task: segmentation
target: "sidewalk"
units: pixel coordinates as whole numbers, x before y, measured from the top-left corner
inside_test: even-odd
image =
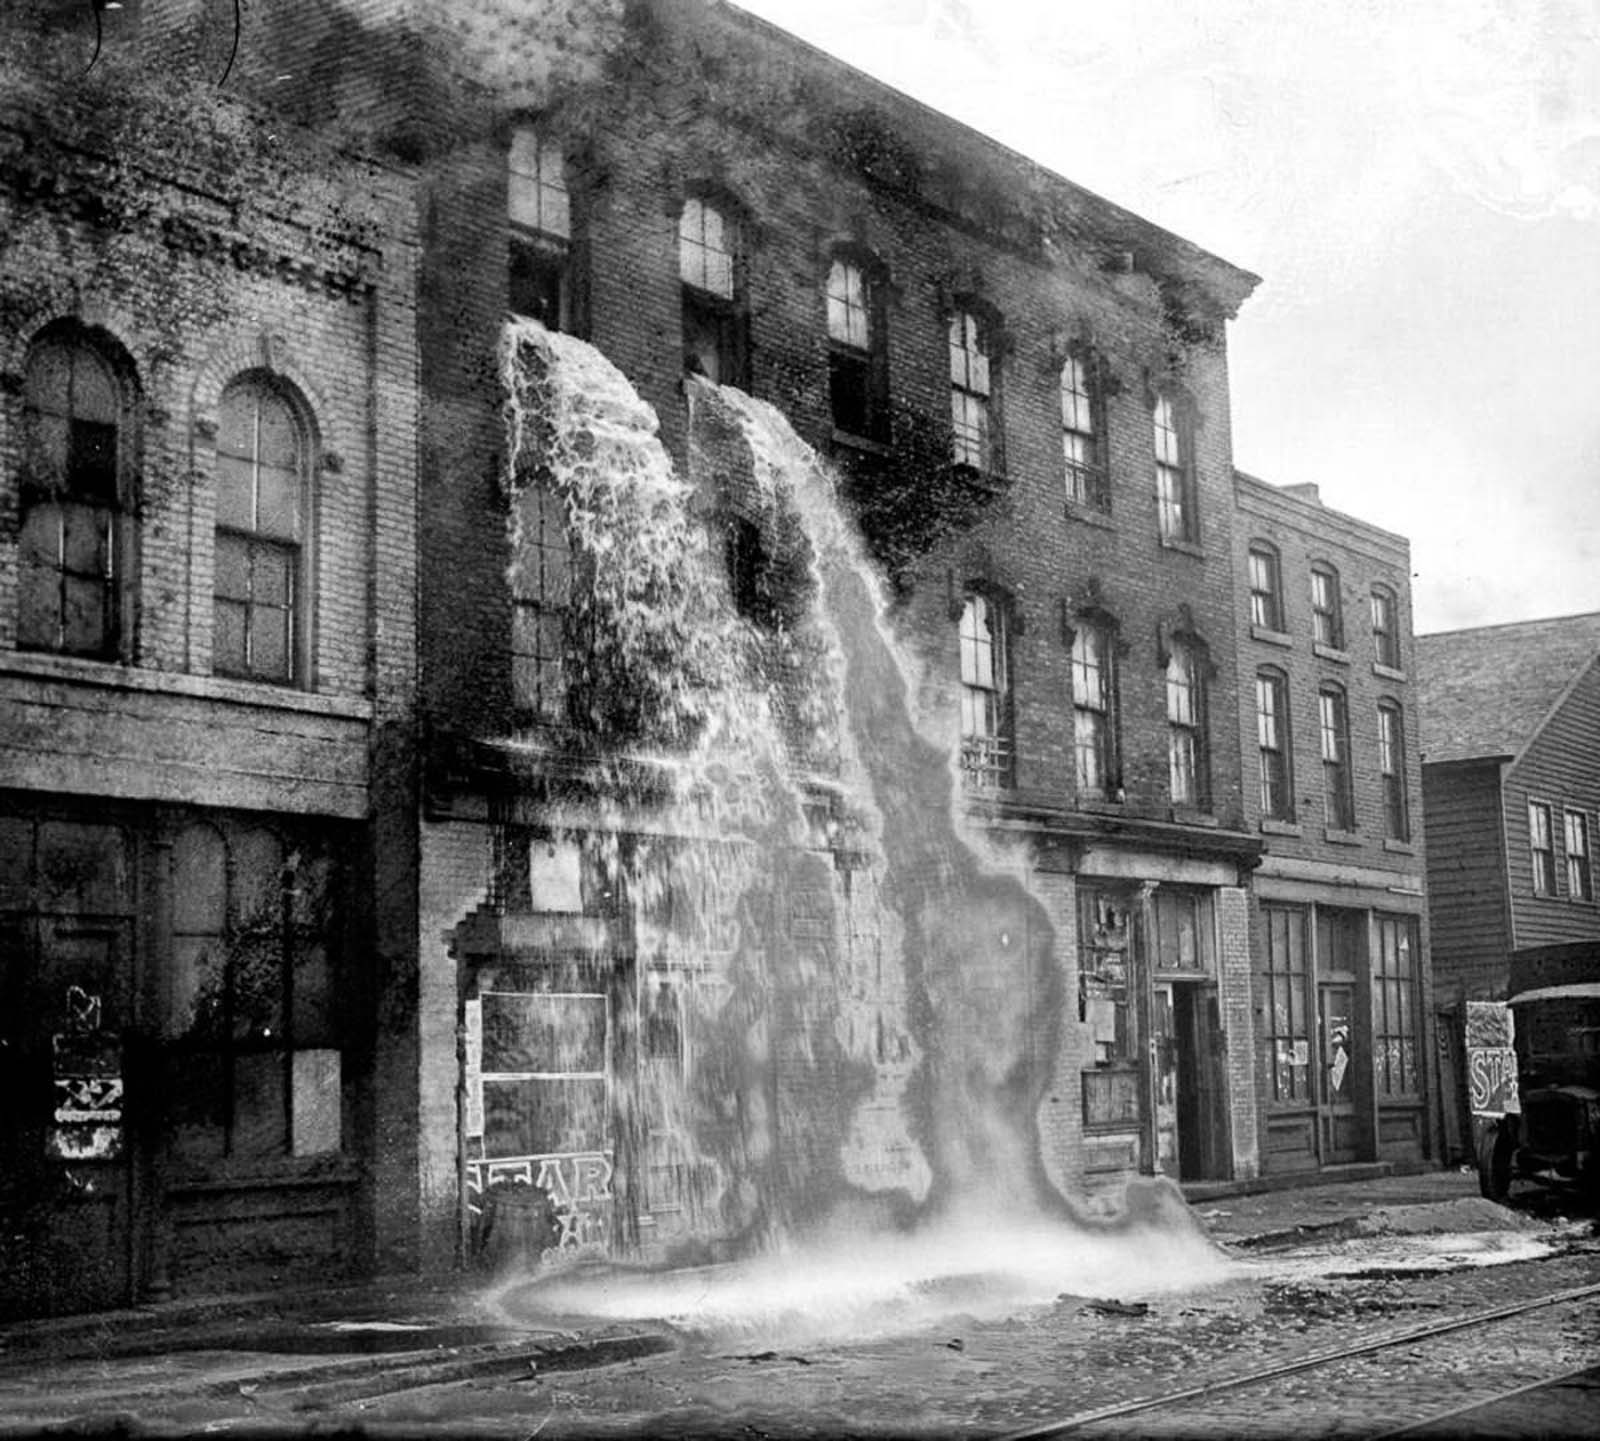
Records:
[[[119,1311],[0,1325],[0,1382],[33,1362],[81,1358],[101,1361],[203,1351],[251,1354],[256,1368],[276,1375],[373,1376],[402,1364],[437,1363],[460,1375],[489,1374],[508,1366],[567,1369],[668,1349],[673,1343],[665,1328],[585,1325],[576,1331],[511,1324],[489,1304],[487,1281],[451,1276],[385,1278],[361,1285],[179,1300]],[[1230,1247],[1269,1248],[1384,1230],[1496,1230],[1525,1223],[1525,1219],[1481,1199],[1473,1173],[1448,1169],[1288,1189],[1236,1190],[1220,1196],[1212,1186],[1190,1208],[1216,1242]]]

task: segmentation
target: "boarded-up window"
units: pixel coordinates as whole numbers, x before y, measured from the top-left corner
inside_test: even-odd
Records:
[[[608,1089],[609,1017],[605,995],[594,993],[488,992],[482,996],[482,1065],[485,1153],[492,1157],[522,1157],[554,1153],[596,1151],[608,1148],[610,1129]]]

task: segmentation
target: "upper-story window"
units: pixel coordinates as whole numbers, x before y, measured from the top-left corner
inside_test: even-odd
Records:
[[[1323,768],[1325,823],[1333,830],[1354,831],[1355,821],[1350,752],[1347,699],[1342,687],[1327,684],[1319,692],[1319,728]]]
[[[1013,782],[1008,627],[1005,603],[999,598],[980,591],[967,595],[960,618],[959,635],[961,693],[961,764],[967,784],[984,789],[1008,788]]]
[[[747,312],[743,275],[743,226],[730,205],[702,196],[691,196],[685,201],[679,223],[679,251],[685,368],[688,373],[699,374],[718,384],[745,385]]]
[[[1073,353],[1063,362],[1060,377],[1060,399],[1062,423],[1066,497],[1072,504],[1102,511],[1110,508],[1110,494],[1104,450],[1105,429],[1102,409],[1089,358]]]
[[[1175,640],[1171,643],[1166,668],[1166,686],[1169,752],[1169,775],[1171,798],[1175,805],[1201,807],[1208,805],[1208,763],[1206,741],[1206,698],[1203,671],[1197,647],[1186,641]]]
[[[827,283],[827,327],[829,340],[830,394],[833,427],[849,435],[883,442],[889,439],[889,419],[885,325],[881,299],[882,287],[874,268],[857,255],[841,254],[832,258]]]
[[[1569,899],[1588,901],[1593,900],[1593,885],[1589,851],[1589,830],[1586,816],[1583,812],[1570,810],[1565,813],[1565,848],[1567,887]]]
[[[1318,562],[1311,571],[1312,595],[1313,634],[1315,643],[1334,649],[1343,649],[1344,642],[1339,573],[1332,565]]]
[[[1265,542],[1253,542],[1248,552],[1248,578],[1250,598],[1250,617],[1252,625],[1272,632],[1282,632],[1284,628],[1280,559],[1276,548]]]
[[[511,639],[513,694],[519,722],[530,725],[557,725],[565,720],[568,682],[567,643],[573,561],[565,509],[562,499],[545,485],[533,484],[518,496],[516,519],[518,564],[512,569],[512,624]]]
[[[950,317],[949,350],[954,462],[987,472],[997,469],[993,409],[997,365],[994,361],[992,328],[972,310],[959,309]]]
[[[1260,773],[1261,809],[1264,818],[1287,822],[1295,820],[1292,756],[1287,677],[1279,670],[1268,668],[1258,672],[1256,679]]]
[[[1545,803],[1529,802],[1528,810],[1533,892],[1538,896],[1552,896],[1556,894],[1556,872],[1551,807]]]
[[[130,395],[103,350],[72,328],[60,327],[38,340],[27,355],[24,388],[25,457],[19,495],[17,647],[105,660],[125,657],[131,637],[134,448]]]
[[[1196,543],[1199,538],[1192,460],[1181,416],[1170,395],[1161,394],[1156,397],[1152,414],[1153,441],[1156,469],[1159,527],[1160,537],[1167,542]]]
[[[249,374],[231,383],[222,395],[217,445],[217,482],[214,588],[213,670],[217,673],[280,683],[297,683],[304,678],[309,584],[305,565],[311,444],[296,401],[282,385],[262,374]]]
[[[1410,839],[1403,711],[1398,703],[1385,699],[1378,706],[1380,772],[1383,789],[1386,839],[1405,841]]]
[[[525,128],[513,132],[508,163],[509,273],[509,307],[514,314],[536,319],[550,329],[567,331],[573,329],[572,245],[573,239],[572,204],[566,176],[565,155],[559,144],[533,129]]]
[[[1370,604],[1375,663],[1393,670],[1401,669],[1401,652],[1398,603],[1394,592],[1385,586],[1375,585],[1371,590]]]
[[[1108,624],[1087,617],[1079,619],[1074,630],[1072,648],[1072,675],[1076,785],[1080,798],[1114,799],[1120,787],[1117,740],[1115,648],[1113,631]]]

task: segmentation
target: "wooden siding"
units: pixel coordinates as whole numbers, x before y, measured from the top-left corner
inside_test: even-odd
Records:
[[[1432,972],[1440,1003],[1462,996],[1496,996],[1504,983],[1505,956],[1510,947],[1510,921],[1507,905],[1498,761],[1424,765],[1422,782],[1427,831],[1427,864]]]
[[[1600,663],[1594,663],[1582,674],[1517,760],[1506,772],[1504,787],[1508,870],[1510,881],[1513,944],[1522,947],[1600,938],[1600,904],[1571,897],[1568,886],[1563,816],[1570,809],[1586,816],[1592,872],[1597,828],[1600,820]],[[1528,802],[1545,802],[1551,808],[1556,880],[1555,894],[1541,897],[1533,895],[1533,868],[1529,845]]]

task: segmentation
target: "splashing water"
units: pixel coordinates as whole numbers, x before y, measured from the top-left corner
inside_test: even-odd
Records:
[[[579,619],[588,657],[571,694],[578,715],[607,741],[592,762],[619,782],[618,759],[648,756],[669,779],[646,796],[596,786],[568,823],[649,834],[624,862],[642,957],[682,979],[693,1060],[680,1075],[658,1070],[622,1110],[633,1147],[664,1131],[676,1138],[689,1235],[730,1238],[745,1261],[663,1275],[567,1273],[513,1286],[501,1303],[514,1311],[666,1316],[705,1327],[805,1333],[811,1316],[859,1330],[1082,1292],[1159,1290],[1217,1279],[1225,1268],[1169,1182],[1140,1182],[1115,1221],[1083,1217],[1047,1180],[1035,1121],[1059,1052],[1065,996],[1048,906],[1028,887],[1026,855],[1008,853],[964,817],[953,734],[913,705],[915,667],[891,636],[879,583],[838,500],[833,475],[774,408],[732,389],[689,381],[689,482],[674,473],[652,412],[598,350],[525,321],[511,323],[504,345],[516,585],[528,515],[539,495],[559,497],[587,586]],[[736,592],[703,518],[721,517],[744,549],[746,594]]]

